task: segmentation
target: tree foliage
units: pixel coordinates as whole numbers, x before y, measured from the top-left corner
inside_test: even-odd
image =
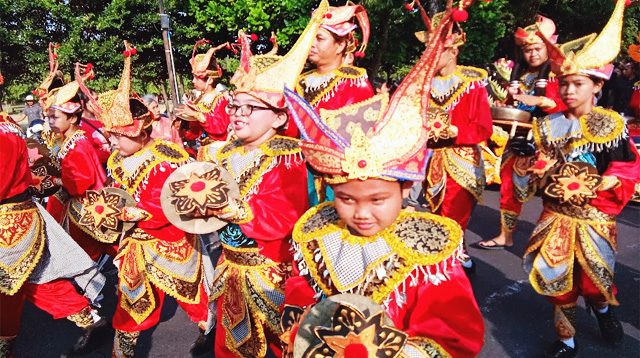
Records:
[[[94,1],[66,0],[0,0],[0,70],[6,78],[0,93],[6,100],[18,100],[35,88],[48,71],[47,48],[49,41],[60,43],[59,56],[61,68],[70,78],[74,62],[94,63],[97,78],[90,85],[99,91],[115,88],[122,69],[122,40],[130,40],[139,50],[133,67],[134,89],[140,93],[150,91],[159,92],[159,86],[166,85],[166,69],[157,2],[145,0],[116,0]],[[181,83],[187,85],[190,74],[189,62],[193,45],[198,38],[207,38],[214,44],[235,40],[239,29],[267,38],[275,31],[281,51],[286,51],[306,25],[311,12],[320,0],[165,0],[166,11],[171,17],[175,64]],[[516,26],[525,26],[531,23],[535,14],[540,13],[553,19],[557,24],[561,42],[601,30],[613,8],[612,0],[538,0],[530,1],[508,0],[478,1],[469,9],[470,19],[462,25],[467,33],[467,43],[462,49],[460,63],[484,66],[497,58],[515,53],[512,34]],[[368,68],[370,75],[386,79],[399,79],[405,74],[423,50],[423,45],[414,38],[414,32],[425,29],[418,14],[407,12],[399,0],[359,0],[368,10],[371,23],[371,37],[366,57],[355,64]],[[637,40],[640,15],[640,6],[627,10],[623,37],[624,47]],[[237,56],[229,51],[221,51],[218,56],[227,76],[235,69]],[[445,0],[423,0],[423,4],[432,13],[442,8]],[[331,5],[343,5],[346,0],[330,0]]]

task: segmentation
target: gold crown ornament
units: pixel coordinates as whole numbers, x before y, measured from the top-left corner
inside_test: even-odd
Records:
[[[544,44],[544,40],[538,34],[538,32],[542,33],[551,43],[555,44],[557,41],[556,27],[554,21],[541,15],[537,15],[535,23],[528,26],[523,29],[519,27],[514,34],[516,45],[521,47],[534,44]]]
[[[210,43],[210,40],[202,39],[196,42],[193,48],[192,56],[189,62],[191,66],[193,75],[200,78],[212,78],[214,79],[222,77],[222,69],[217,63],[215,71],[209,68],[212,60],[214,62],[216,52],[224,48],[229,49],[235,52],[236,51],[234,46],[228,42],[222,44],[208,49],[206,53],[196,54],[197,48]]]
[[[154,118],[140,99],[136,97],[131,97],[131,67],[132,57],[137,54],[137,50],[128,42],[124,40],[125,51],[123,51],[124,61],[124,66],[120,81],[117,89],[99,94],[97,102],[99,109],[99,118],[104,125],[106,130],[110,132],[130,137],[137,137],[141,133],[143,129],[148,128],[152,123]],[[141,114],[134,116],[132,112],[132,105],[146,110]]]
[[[327,0],[323,0],[313,14],[306,28],[288,53],[282,57],[274,54],[253,55],[250,46],[251,39],[243,31],[239,32],[238,38],[242,50],[239,67],[230,81],[236,88],[234,93],[247,93],[251,95],[272,107],[281,109],[285,107],[285,103],[283,94],[285,86],[293,88],[299,75],[302,71],[307,59],[309,51],[314,41],[318,30],[329,8]]]
[[[611,77],[613,70],[611,63],[619,53],[621,45],[621,37],[625,4],[625,0],[617,0],[613,13],[600,34],[591,34],[558,46],[551,41],[541,29],[537,33],[543,40],[547,47],[552,65],[552,71],[559,76],[564,76],[578,74],[599,78],[607,80]]]
[[[431,23],[427,17],[425,23],[432,31],[422,56],[398,87],[390,99],[387,92],[337,110],[320,109],[319,114],[314,111],[313,107],[291,89],[287,88],[285,94],[291,115],[301,133],[301,147],[307,161],[317,171],[324,174],[327,183],[343,183],[350,180],[364,180],[368,178],[378,178],[386,180],[423,180],[426,166],[426,143],[431,129],[427,120],[429,116],[429,94],[437,64],[454,25],[451,8],[449,8],[437,25],[431,29]]]

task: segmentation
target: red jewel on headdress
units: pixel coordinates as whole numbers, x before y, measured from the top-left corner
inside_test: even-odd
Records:
[[[367,166],[367,162],[365,160],[361,160],[358,162],[358,166],[361,168],[365,168]]]
[[[354,56],[358,58],[363,58],[365,56],[364,52],[360,51],[358,51],[354,53]]]
[[[453,10],[452,11],[452,17],[454,21],[459,22],[463,22],[467,21],[468,17],[469,16],[467,11],[463,9],[455,9]]]
[[[94,209],[98,214],[102,214],[104,211],[104,207],[101,205],[96,205]]]
[[[258,36],[255,34],[251,34],[250,37],[251,41],[256,41],[258,40]]]
[[[332,18],[332,14],[330,13],[326,13],[324,16],[325,18],[330,19]]]
[[[58,57],[58,55],[54,53],[52,55],[53,59],[57,59]]]
[[[85,73],[87,73],[93,69],[93,65],[92,63],[88,63],[86,66],[85,71]]]
[[[231,49],[231,45],[228,43],[226,43],[226,47],[225,45],[226,49]]]

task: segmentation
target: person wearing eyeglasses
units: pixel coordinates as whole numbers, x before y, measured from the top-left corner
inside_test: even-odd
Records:
[[[225,110],[229,116],[233,139],[218,149],[212,144],[201,149],[198,159],[215,162],[228,171],[239,185],[240,198],[230,198],[228,205],[212,214],[228,224],[217,232],[223,248],[212,284],[210,310],[215,311],[216,319],[214,350],[216,357],[246,357],[281,356],[279,317],[284,300],[284,283],[291,273],[291,234],[295,223],[309,207],[307,196],[307,171],[297,139],[285,135],[291,113],[284,97],[284,87],[293,88],[306,60],[312,42],[318,30],[322,17],[328,8],[328,3],[323,1],[312,17],[309,24],[290,52],[283,56],[251,54],[250,36],[240,32],[239,38],[242,49],[240,65],[230,82],[236,87]]]

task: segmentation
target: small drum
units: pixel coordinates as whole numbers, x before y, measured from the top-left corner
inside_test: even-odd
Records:
[[[496,125],[502,128],[509,133],[509,137],[520,136],[527,137],[532,127],[531,118],[531,113],[511,107],[492,107],[491,110],[493,122]]]

